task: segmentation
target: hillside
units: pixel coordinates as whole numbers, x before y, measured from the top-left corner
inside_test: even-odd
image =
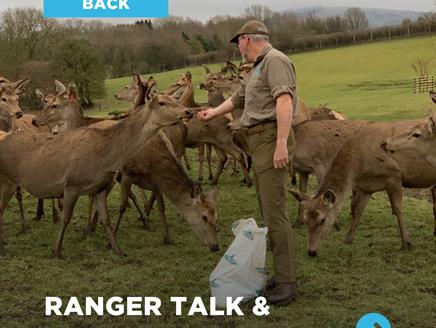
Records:
[[[376,27],[398,25],[405,19],[416,20],[420,16],[422,16],[426,12],[413,11],[399,10],[389,9],[367,8],[360,8],[364,11],[368,18],[370,27]],[[306,15],[311,12],[315,12],[316,15],[322,18],[329,17],[327,16],[343,15],[347,8],[348,7],[333,7],[315,6],[294,10],[293,10],[296,14],[302,16]]]
[[[333,109],[344,113],[351,118],[356,118],[378,120],[418,117],[422,116],[431,105],[426,94],[413,94],[411,87],[415,74],[410,65],[411,61],[417,57],[431,57],[436,58],[436,36],[431,36],[372,43],[333,49],[290,55],[296,66],[299,93],[308,104],[314,106],[326,103]],[[193,75],[194,84],[198,85],[206,76],[203,67],[189,67],[189,68],[154,74],[160,90],[165,90],[183,71],[190,70]],[[129,107],[128,103],[116,101],[113,96],[120,88],[131,81],[131,76],[107,81],[107,96],[102,105],[107,111],[111,108],[121,109]],[[196,99],[200,102],[205,102],[207,98],[205,91],[196,89]],[[214,71],[218,70],[221,64],[214,64],[209,67]],[[436,75],[436,60],[431,71]]]

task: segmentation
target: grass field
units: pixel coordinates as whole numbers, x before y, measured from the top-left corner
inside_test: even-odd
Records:
[[[240,177],[232,177],[228,169],[220,179],[218,199],[220,252],[211,253],[201,245],[181,216],[167,203],[168,214],[174,245],[167,246],[162,243],[161,223],[156,208],[151,215],[152,232],[143,231],[133,208],[128,209],[118,237],[119,243],[128,256],[119,259],[105,249],[106,239],[102,227],[89,239],[82,238],[88,198],[82,197],[66,234],[64,245],[64,260],[54,260],[50,255],[59,227],[51,222],[50,211],[46,205],[47,218],[40,222],[33,222],[28,234],[20,235],[19,214],[16,202],[12,201],[5,215],[6,257],[0,259],[0,327],[260,327],[337,328],[355,327],[356,321],[367,312],[379,312],[387,316],[395,328],[436,328],[436,238],[432,234],[433,229],[432,206],[426,200],[406,197],[404,201],[406,225],[415,247],[410,251],[400,251],[400,238],[396,221],[392,216],[388,200],[384,193],[377,193],[368,204],[353,245],[343,245],[343,240],[349,225],[349,205],[345,204],[339,219],[341,229],[331,233],[324,243],[317,258],[309,258],[306,254],[306,228],[296,230],[299,296],[296,303],[283,308],[270,308],[270,316],[258,317],[250,314],[251,304],[244,306],[245,317],[176,317],[174,307],[169,301],[170,296],[186,296],[191,302],[194,296],[200,296],[205,300],[210,296],[208,277],[232,240],[231,223],[240,218],[259,217],[254,189],[239,186]],[[297,69],[300,94],[309,105],[324,103],[354,119],[386,120],[422,117],[432,106],[427,94],[412,95],[411,84],[414,74],[409,62],[419,56],[436,57],[436,37],[424,37],[299,54],[292,57]],[[44,317],[44,300],[45,296],[59,296],[65,300],[76,295],[82,302],[85,296],[156,296],[162,299],[161,317]],[[132,78],[107,80],[107,98],[99,101],[102,110],[91,113],[104,116],[110,110],[128,108],[129,104],[115,101],[112,95]],[[152,75],[157,79],[160,91],[166,89],[182,70]],[[117,212],[119,193],[117,188],[110,196],[110,214],[113,219]],[[29,219],[35,214],[35,200],[26,194],[25,207]],[[195,83],[201,82],[205,75],[202,67],[190,68]],[[289,213],[291,220],[295,219],[295,202],[289,198]],[[198,91],[196,101],[206,101],[206,95]],[[197,177],[195,167],[189,174]],[[271,258],[268,253],[267,262],[271,268]],[[219,64],[211,66],[212,70],[218,70]],[[191,159],[195,159],[195,152],[189,152]],[[205,182],[204,189],[209,190],[210,186]],[[189,308],[184,307],[185,315]]]

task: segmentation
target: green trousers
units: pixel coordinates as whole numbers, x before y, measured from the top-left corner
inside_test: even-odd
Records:
[[[283,283],[296,282],[295,265],[295,253],[294,238],[289,220],[286,211],[286,207],[285,184],[288,177],[288,168],[274,169],[273,157],[276,145],[277,133],[277,126],[274,124],[266,124],[264,130],[254,134],[248,135],[248,143],[252,158],[252,163],[254,171],[254,179],[260,211],[263,220],[268,229],[268,234],[273,257],[276,282]],[[294,135],[292,129],[288,141],[288,146],[289,160],[291,161],[295,145]]]

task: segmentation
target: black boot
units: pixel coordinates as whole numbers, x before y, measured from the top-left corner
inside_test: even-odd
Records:
[[[269,303],[273,305],[285,305],[295,300],[297,296],[297,291],[296,284],[295,282],[293,283],[277,283],[274,291],[272,295],[267,298],[268,302]]]
[[[267,290],[271,290],[275,288],[276,286],[276,281],[274,277],[273,277],[269,279],[268,279],[266,283],[265,289]]]

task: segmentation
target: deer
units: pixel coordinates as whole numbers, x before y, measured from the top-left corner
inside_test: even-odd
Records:
[[[0,179],[1,183],[0,226],[0,256],[5,254],[2,231],[3,214],[10,199],[17,187],[21,187],[34,196],[41,198],[63,198],[63,221],[55,244],[54,257],[62,258],[62,245],[66,229],[71,219],[76,201],[80,195],[94,195],[93,200],[101,219],[104,223],[106,232],[114,254],[120,256],[124,255],[114,236],[107,209],[107,191],[118,171],[129,159],[139,151],[144,142],[156,134],[161,127],[173,124],[183,118],[188,118],[194,116],[186,108],[174,102],[166,96],[160,95],[151,96],[154,89],[143,86],[136,101],[136,105],[144,107],[125,120],[107,129],[83,128],[73,129],[56,134],[48,133],[33,134],[24,132],[7,134],[0,142]],[[29,156],[33,161],[28,161]]]
[[[436,112],[430,111],[424,120],[399,133],[388,138],[383,144],[383,148],[389,153],[396,156],[405,155],[411,158],[416,157],[416,166],[406,166],[401,168],[405,170],[410,168],[411,172],[407,172],[407,177],[412,176],[413,182],[417,181],[424,187],[431,187],[431,192],[433,203],[434,225],[433,235],[436,236],[436,181],[433,180],[433,172],[436,168],[436,154],[434,150],[436,139]],[[407,180],[405,183],[409,184],[413,183]]]
[[[363,127],[344,143],[333,160],[315,194],[311,197],[303,193],[288,190],[297,200],[305,205],[306,217],[305,222],[309,229],[308,250],[308,256],[316,256],[322,241],[326,238],[335,222],[341,205],[348,194],[352,192],[351,212],[352,218],[352,224],[345,239],[346,244],[352,243],[363,212],[372,194],[376,192],[385,190],[388,195],[392,210],[398,222],[402,244],[402,249],[410,249],[412,244],[404,224],[404,218],[402,210],[402,187],[411,188],[432,188],[432,195],[435,195],[436,171],[424,156],[419,157],[415,152],[410,151],[398,152],[391,148],[389,138],[420,123],[416,120],[384,123],[369,123]]]
[[[164,224],[164,242],[167,244],[171,243],[162,193],[171,200],[189,222],[199,239],[213,251],[219,250],[216,234],[216,223],[217,213],[215,209],[216,190],[209,193],[203,193],[200,186],[191,181],[181,166],[179,161],[184,149],[184,140],[187,130],[184,123],[179,123],[166,127],[141,147],[141,148],[121,169],[118,178],[121,185],[121,201],[118,215],[114,229],[115,236],[122,218],[126,209],[131,192],[132,183],[142,188],[153,191],[146,213],[137,205],[137,209],[146,227],[149,223],[145,222],[155,198],[158,202],[160,214]],[[68,129],[87,126],[77,105],[64,99],[56,109],[49,114],[38,118],[38,123],[61,126]],[[99,128],[108,128],[118,122],[105,120],[88,126],[90,127]],[[146,82],[139,74],[134,82],[138,84],[136,89],[149,88],[150,79]],[[95,228],[97,218],[95,215],[93,221],[88,220],[87,233],[90,234]],[[68,88],[68,94],[65,98],[69,100],[76,90],[71,84]],[[177,158],[166,136],[163,131],[170,136],[177,153]],[[82,122],[79,126],[72,127],[68,122]],[[134,113],[139,110],[144,110],[142,106],[137,106],[130,113]]]

